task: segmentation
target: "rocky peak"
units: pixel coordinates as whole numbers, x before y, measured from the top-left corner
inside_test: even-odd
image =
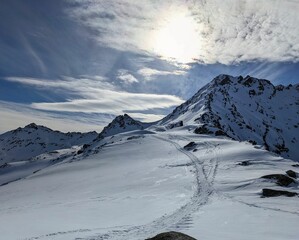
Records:
[[[38,125],[35,124],[35,123],[31,123],[27,125],[23,128],[29,129],[27,128],[38,129]]]
[[[125,115],[120,115],[114,118],[114,120],[106,126],[100,134],[99,133],[98,139],[102,139],[105,137],[114,135],[119,133],[136,130],[141,130],[148,126],[150,124],[144,123],[143,123],[134,119],[127,114],[123,114]]]
[[[173,112],[159,122],[160,125],[167,126],[181,121],[184,125],[197,125],[202,129],[207,129],[203,132],[217,133],[220,129],[225,135],[237,140],[245,140],[262,145],[269,150],[290,158],[297,159],[299,156],[299,152],[296,147],[298,143],[299,129],[299,110],[298,112],[299,98],[297,85],[285,87],[282,86],[276,87],[269,81],[264,79],[258,79],[250,76],[242,77],[234,77],[227,75],[219,75],[208,84],[199,90],[194,96],[184,103],[176,108]]]

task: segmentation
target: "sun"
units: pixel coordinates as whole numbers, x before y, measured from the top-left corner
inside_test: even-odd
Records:
[[[200,38],[199,33],[196,22],[190,14],[186,13],[178,13],[176,12],[164,17],[163,21],[159,24],[160,26],[154,31],[153,36],[151,40],[151,48],[154,53],[166,59],[171,60],[182,63],[186,63],[194,61],[198,56],[200,52]]]

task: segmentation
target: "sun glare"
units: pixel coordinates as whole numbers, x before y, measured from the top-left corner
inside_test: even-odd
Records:
[[[158,28],[154,33],[151,44],[153,52],[162,57],[167,59],[183,63],[192,62],[198,55],[200,51],[200,40],[199,33],[197,30],[197,25],[194,19],[189,14],[181,13],[175,13],[177,14],[172,14],[164,19]]]

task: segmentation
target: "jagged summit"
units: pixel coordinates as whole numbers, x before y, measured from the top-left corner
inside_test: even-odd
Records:
[[[213,133],[217,135],[226,135],[233,139],[241,141],[249,141],[255,144],[264,145],[266,149],[295,160],[299,158],[299,151],[297,148],[299,132],[299,85],[294,85],[284,86],[280,85],[275,87],[269,80],[256,78],[249,76],[244,77],[240,76],[235,77],[223,74],[216,77],[209,83],[199,90],[194,96],[184,103],[179,106],[170,114],[157,123],[143,123],[132,118],[126,114],[118,116],[99,134],[98,139],[124,132],[135,130],[141,130],[153,125],[159,128],[162,126],[166,129],[170,129],[186,125],[196,128],[195,133]]]
[[[37,129],[38,127],[38,125],[34,123],[31,123],[27,125],[26,124],[25,128],[32,128]]]
[[[129,114],[123,114],[125,115],[120,115],[115,118],[111,123],[106,126],[100,134],[99,133],[98,139],[101,139],[105,137],[114,135],[119,133],[131,131],[136,130],[142,130],[150,125],[149,123],[143,123],[139,121],[135,120],[128,115]]]
[[[185,125],[192,125],[200,127],[197,132],[207,133],[212,132],[220,134],[224,134],[236,140],[247,141],[263,145],[269,150],[294,159],[299,159],[299,152],[297,148],[299,132],[299,89],[298,85],[280,86],[275,87],[269,80],[254,78],[250,76],[242,77],[234,77],[227,75],[219,75],[208,84],[199,90],[194,96],[184,103],[176,108],[173,112],[160,121],[159,125],[172,125],[180,121]]]

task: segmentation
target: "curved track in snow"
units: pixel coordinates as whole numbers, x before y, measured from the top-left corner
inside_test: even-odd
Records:
[[[127,229],[115,230],[83,239],[95,240],[114,239],[112,240],[125,239],[144,239],[166,230],[175,230],[187,228],[192,222],[192,214],[208,202],[210,195],[214,192],[213,185],[214,180],[217,170],[218,165],[217,158],[217,147],[210,143],[204,142],[203,143],[206,147],[206,153],[209,153],[213,152],[214,158],[205,160],[205,156],[202,156],[204,160],[201,160],[190,152],[185,150],[177,143],[170,139],[176,139],[175,136],[168,135],[168,138],[157,136],[152,136],[156,139],[170,143],[180,152],[189,158],[195,171],[195,190],[194,194],[188,203],[171,213],[163,216],[148,224],[139,226],[135,226]]]

